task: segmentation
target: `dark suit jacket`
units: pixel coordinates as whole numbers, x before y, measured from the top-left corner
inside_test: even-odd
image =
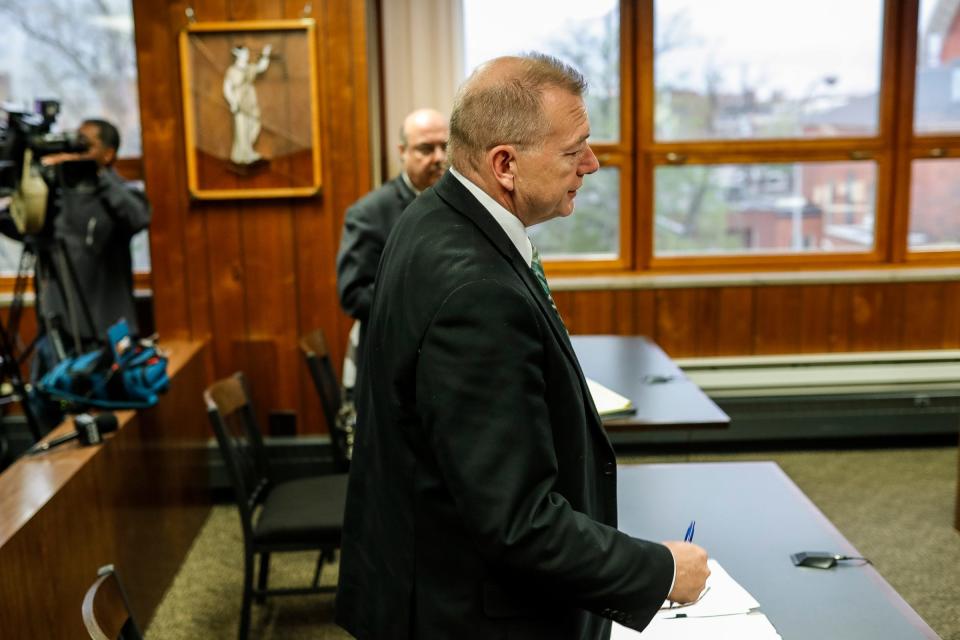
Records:
[[[489,213],[449,172],[407,210],[386,245],[369,323],[363,376],[360,381],[358,426],[347,499],[336,620],[359,638],[551,638],[603,638],[609,633],[608,617],[642,629],[662,603],[672,582],[673,559],[666,547],[634,539],[616,530],[616,462],[564,328],[528,266]]]
[[[350,316],[365,322],[369,314],[373,293],[373,285],[382,252],[390,233],[403,211],[416,198],[414,193],[406,184],[400,175],[369,193],[351,206],[346,213],[341,241],[336,262],[338,295],[343,309]]]

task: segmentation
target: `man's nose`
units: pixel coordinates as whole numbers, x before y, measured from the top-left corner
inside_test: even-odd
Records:
[[[433,156],[432,160],[435,162],[445,162],[446,158],[446,150],[445,145],[435,145],[433,151]]]
[[[600,166],[599,161],[592,149],[588,144],[587,147],[587,153],[584,154],[581,166],[581,175],[591,174],[597,171]]]

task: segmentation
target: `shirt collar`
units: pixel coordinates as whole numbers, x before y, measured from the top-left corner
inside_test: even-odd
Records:
[[[480,203],[491,215],[504,231],[528,266],[532,264],[532,245],[526,234],[525,227],[521,221],[477,185],[464,176],[451,166],[449,171]]]
[[[401,171],[401,177],[403,181],[407,186],[416,196],[420,195],[421,191],[416,188],[413,184],[406,171]]]

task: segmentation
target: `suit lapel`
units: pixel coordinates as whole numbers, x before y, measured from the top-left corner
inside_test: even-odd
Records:
[[[519,254],[515,246],[494,218],[466,188],[448,170],[434,188],[441,198],[454,209],[469,219],[481,230],[491,243],[510,265],[525,285],[547,319],[555,336],[568,359],[577,371],[582,391],[588,399],[591,396],[566,328],[531,269]],[[600,428],[602,423],[591,401],[596,423]],[[606,436],[605,431],[601,428],[601,432]]]

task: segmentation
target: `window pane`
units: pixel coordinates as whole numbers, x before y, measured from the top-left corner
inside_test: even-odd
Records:
[[[45,0],[30,4],[27,11],[27,3],[0,3],[0,39],[4,48],[0,60],[0,103],[7,103],[14,108],[32,111],[35,99],[54,99],[60,102],[61,112],[54,127],[55,131],[75,130],[85,118],[102,118],[116,124],[121,134],[120,157],[136,157],[141,155],[141,136],[137,87],[136,57],[130,0]],[[16,272],[22,244],[0,236],[0,274],[8,275]],[[148,239],[145,232],[134,239],[132,247],[135,270],[146,271],[150,269]]]
[[[11,239],[0,234],[0,275],[16,275],[23,246],[20,242]]]
[[[920,6],[920,18],[918,28],[917,66],[916,75],[914,125],[916,132],[960,132],[960,19],[960,4],[938,0],[922,0]]]
[[[745,254],[788,252],[867,252],[874,246],[876,163],[866,162],[816,162],[781,164],[740,164],[678,167],[662,166],[655,169],[655,252],[657,256]]]
[[[875,135],[877,131],[883,15],[883,0],[810,0],[801,3],[775,2],[768,0],[726,0],[720,3],[691,0],[655,0],[655,136],[658,140],[741,139]]]
[[[0,100],[31,108],[36,99],[55,99],[61,102],[61,114],[58,123],[58,130],[74,130],[84,118],[95,117],[111,121],[118,127],[122,139],[119,156],[141,156],[141,143],[137,86],[136,58],[130,0],[44,0],[42,3],[0,3],[0,40],[3,44],[3,54],[0,58]]]
[[[590,83],[586,97],[593,140],[615,141],[619,139],[620,95],[619,1],[615,0],[597,0],[593,2],[566,0],[463,0],[464,47],[465,75],[469,75],[477,65],[494,57],[533,50],[557,56],[576,67]]]
[[[960,250],[960,161],[955,159],[949,160],[919,160],[912,163],[910,221],[908,244],[912,250]]]
[[[565,218],[559,218],[528,228],[529,237],[544,258],[559,259],[615,259],[619,253],[620,170],[616,167],[604,167],[594,174],[585,177],[582,187],[577,195],[574,214]]]

